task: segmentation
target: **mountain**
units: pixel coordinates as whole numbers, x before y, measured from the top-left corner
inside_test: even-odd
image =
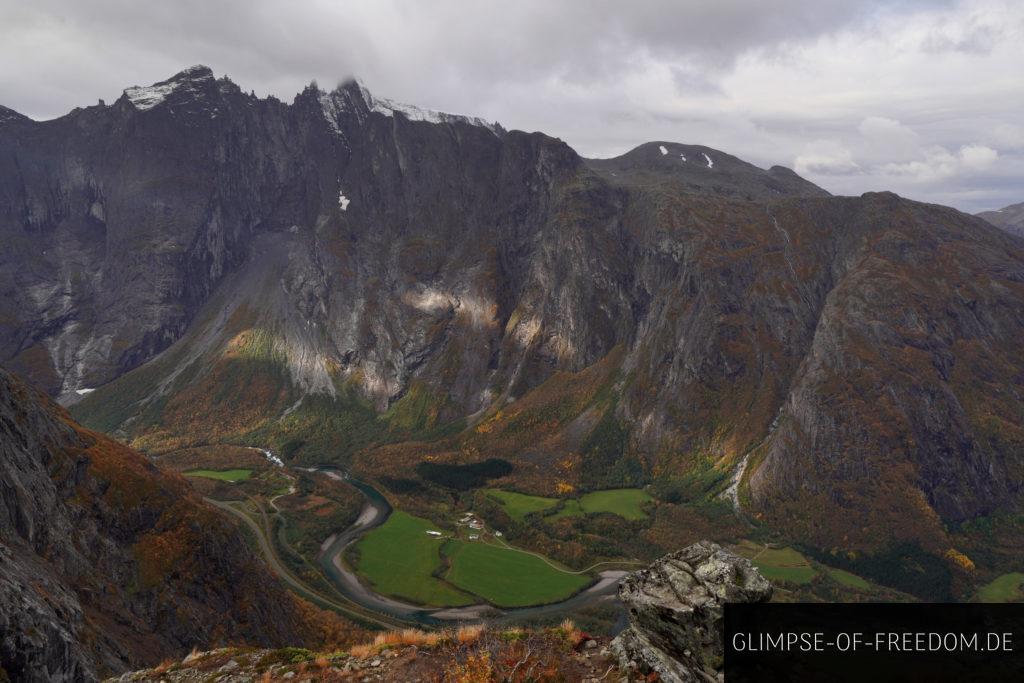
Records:
[[[1020,203],[1005,207],[999,210],[982,212],[976,215],[994,225],[1018,236],[1024,236],[1024,203]]]
[[[181,656],[195,646],[238,641],[276,645],[324,642],[323,629],[335,621],[287,593],[249,550],[238,529],[201,501],[180,476],[159,471],[143,456],[102,435],[83,429],[47,398],[0,369],[0,634],[0,679],[16,681],[79,681],[159,662],[163,657]]]
[[[496,484],[541,495],[650,483],[663,502],[650,532],[681,545],[680,507],[732,498],[739,517],[823,552],[877,553],[912,544],[940,564],[975,521],[1022,510],[1024,366],[1018,343],[1024,330],[1024,246],[979,218],[883,193],[836,198],[784,168],[760,169],[713,148],[653,141],[615,159],[585,160],[560,140],[378,99],[356,81],[327,92],[312,84],[289,103],[251,96],[200,66],[148,88],[131,88],[114,104],[89,107],[45,123],[10,115],[0,121],[0,238],[9,246],[0,257],[0,359],[55,395],[73,400],[76,417],[152,453],[214,443],[261,444],[296,462],[336,462],[378,479],[409,504],[451,494],[454,479],[437,468],[480,466]],[[471,488],[489,479],[465,474]]]

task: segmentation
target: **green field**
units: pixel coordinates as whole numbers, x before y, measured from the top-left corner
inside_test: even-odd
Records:
[[[567,598],[590,583],[591,579],[587,576],[570,574],[556,570],[537,557],[521,552],[478,542],[451,541],[443,549],[451,564],[445,577],[449,582],[462,589],[480,596],[498,607],[515,607],[551,603]]]
[[[642,506],[653,499],[645,490],[633,488],[596,491],[585,494],[579,498],[562,500],[559,506],[559,499],[535,496],[495,489],[488,490],[487,495],[497,501],[512,518],[521,521],[530,513],[541,512],[558,507],[557,511],[547,517],[553,520],[568,517],[577,517],[589,514],[608,513],[615,514],[628,520],[641,520],[648,517]]]
[[[837,582],[847,587],[862,590],[871,590],[871,584],[861,577],[841,569],[830,567],[826,567],[828,575]]]
[[[555,520],[567,517],[579,517],[584,515],[585,513],[578,499],[569,499],[564,501],[562,505],[556,513],[549,516],[550,519]]]
[[[357,571],[366,578],[377,592],[427,605],[446,606],[460,606],[474,603],[473,598],[437,578],[434,574],[441,571],[440,547],[445,540],[427,535],[425,531],[438,529],[430,521],[395,510],[384,524],[368,533],[356,546],[358,556]]]
[[[1024,601],[1024,573],[1016,572],[1001,575],[978,590],[977,596],[978,602],[989,603],[999,603]]]
[[[744,540],[737,549],[742,556],[750,559],[764,577],[772,581],[782,581],[798,584],[809,584],[817,574],[817,570],[812,566],[802,554],[790,547],[772,548]],[[844,577],[841,579],[833,575],[839,583],[844,583],[844,579],[850,581],[860,578],[846,572],[841,572],[851,578]]]
[[[499,503],[508,515],[517,521],[521,521],[529,514],[546,510],[553,507],[558,503],[558,499],[535,496],[497,489],[490,489],[486,491],[487,496]]]
[[[582,496],[579,503],[586,514],[592,514],[605,512],[615,514],[628,520],[638,520],[645,519],[647,515],[643,508],[644,504],[653,500],[647,492],[641,489],[632,488],[593,491]]]
[[[219,470],[197,469],[183,473],[188,476],[210,478],[234,483],[248,479],[252,473],[252,469],[237,469]]]

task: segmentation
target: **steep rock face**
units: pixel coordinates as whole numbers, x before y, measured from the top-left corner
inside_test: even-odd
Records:
[[[1018,236],[1024,236],[1024,203],[1010,205],[998,210],[982,212],[975,215],[1006,231]]]
[[[718,495],[740,468],[735,491],[737,507],[810,544],[872,549],[909,538],[938,553],[949,547],[944,525],[1021,507],[1024,472],[1021,457],[1024,250],[1018,240],[955,210],[907,201],[887,193],[835,198],[782,167],[762,170],[709,147],[654,142],[610,160],[583,160],[559,140],[382,101],[354,82],[327,93],[311,85],[290,104],[246,96],[234,85],[196,67],[150,88],[131,89],[111,107],[91,107],[45,124],[6,114],[0,123],[0,236],[13,246],[0,255],[0,355],[57,395],[107,382],[74,408],[84,422],[154,451],[221,441],[263,443],[288,457],[340,461],[363,448],[366,470],[394,461],[415,467],[426,449],[373,450],[389,442],[428,442],[445,458],[462,461],[502,449],[537,492],[552,494],[559,483],[578,488],[611,487],[659,479],[689,496],[698,481],[703,495]]]
[[[645,675],[656,673],[660,682],[685,683],[720,679],[724,663],[724,602],[765,602],[771,599],[772,585],[747,561],[708,541],[702,541],[658,560],[649,567],[627,576],[620,585],[619,596],[628,612],[630,625],[610,644],[624,671],[636,670]]]
[[[197,499],[182,479],[158,471],[140,455],[100,435],[83,430],[70,422],[63,410],[0,369],[0,671],[13,680],[36,681],[85,680],[183,653],[193,646],[210,642],[247,641],[279,645],[314,641],[315,631],[297,602],[280,587],[247,548],[237,529]]]
[[[397,293],[404,300],[401,327],[430,327],[421,320],[449,307],[480,331],[480,343],[488,343],[498,301],[465,291],[487,283],[515,251],[524,249],[542,220],[552,179],[580,162],[566,146],[540,135],[510,134],[476,120],[409,109],[376,98],[355,82],[327,94],[311,86],[290,105],[246,96],[230,81],[214,79],[208,68],[195,67],[148,88],[130,88],[114,105],[91,107],[47,123],[12,118],[0,125],[0,231],[9,246],[0,265],[5,324],[0,356],[55,395],[102,384],[155,355],[179,337],[221,279],[249,257],[256,235],[313,234],[305,269],[287,274],[291,301],[309,321],[316,312],[340,355],[367,377],[362,386],[377,402],[397,393],[416,348],[407,349],[406,329],[380,326],[368,311]],[[497,234],[505,237],[500,251],[491,247]]]
[[[832,509],[817,522],[801,513],[801,531],[825,547],[835,528],[828,517],[849,514],[859,519],[844,530],[856,544],[868,545],[887,515],[867,498],[886,499],[907,525],[893,537],[938,539],[942,520],[957,522],[991,512],[1002,501],[1019,501],[1023,473],[1017,451],[1023,414],[1016,397],[998,405],[986,404],[986,396],[1018,397],[1023,360],[1008,330],[1018,330],[1022,319],[1022,273],[1019,249],[1014,239],[983,230],[950,209],[908,206],[892,195],[878,195],[866,204],[845,203],[856,215],[857,248],[833,265],[833,283],[823,301],[810,344],[794,377],[777,426],[757,457],[764,457],[749,479],[755,503],[780,522],[797,507],[811,505],[813,510]]]

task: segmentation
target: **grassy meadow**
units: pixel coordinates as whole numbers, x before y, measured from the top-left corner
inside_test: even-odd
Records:
[[[553,520],[569,517],[576,517],[593,514],[610,513],[631,521],[642,520],[649,517],[643,506],[654,500],[645,490],[634,488],[625,488],[595,491],[585,494],[578,498],[566,499],[549,498],[496,489],[488,489],[487,495],[500,504],[506,513],[515,520],[521,521],[528,515],[534,513],[542,513]]]
[[[249,469],[230,469],[222,470],[197,469],[184,472],[186,476],[209,478],[233,483],[249,479],[252,474],[253,470]]]
[[[538,557],[522,552],[480,542],[451,541],[445,546],[444,551],[451,565],[444,577],[453,585],[479,596],[498,607],[516,607],[550,603],[564,599],[588,585],[591,581],[590,576],[572,574],[553,568]]]
[[[380,593],[426,605],[460,606],[474,603],[474,598],[436,577],[443,569],[440,551],[445,539],[427,535],[426,531],[438,529],[429,521],[396,509],[384,524],[368,533],[355,547],[358,554],[357,570]]]
[[[1014,572],[1001,575],[978,590],[977,601],[985,603],[1000,603],[1024,601],[1024,573]]]

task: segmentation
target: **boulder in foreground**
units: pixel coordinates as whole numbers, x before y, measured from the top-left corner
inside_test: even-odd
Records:
[[[664,556],[649,567],[627,576],[620,585],[619,596],[628,611],[630,625],[610,645],[623,670],[635,670],[644,674],[656,673],[666,683],[721,680],[724,658],[724,603],[729,602],[766,602],[772,597],[772,586],[747,559],[740,557],[710,541],[701,541],[677,552]]]

